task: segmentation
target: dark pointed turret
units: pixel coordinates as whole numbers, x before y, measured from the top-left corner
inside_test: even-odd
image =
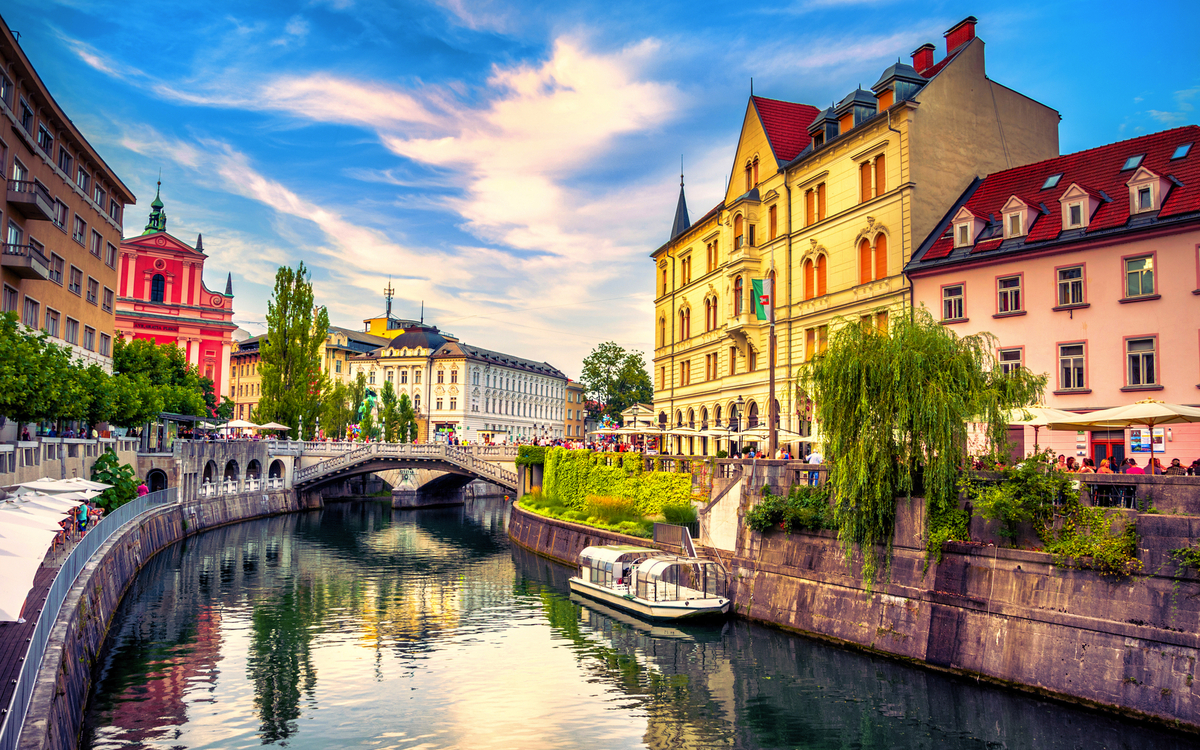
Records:
[[[198,233],[198,234],[195,246],[195,250],[200,253],[204,254],[202,235],[202,233]]]
[[[148,234],[166,231],[167,223],[167,216],[160,196],[161,188],[161,179],[156,190],[156,196],[151,205],[151,210],[148,223],[145,227],[143,234]]]
[[[674,221],[672,227],[670,239],[674,239],[690,228],[691,224],[687,209],[684,188],[683,174],[681,173],[680,191]]]
[[[225,296],[233,296],[232,281],[232,277],[230,272],[227,276],[227,282],[225,290]]]

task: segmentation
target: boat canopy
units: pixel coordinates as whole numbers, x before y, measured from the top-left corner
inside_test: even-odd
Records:
[[[658,550],[628,545],[612,545],[610,546],[597,546],[585,548],[580,554],[581,573],[584,580],[608,587],[628,585],[632,565],[652,557],[667,554]]]
[[[726,598],[727,586],[726,572],[719,563],[697,558],[672,557],[653,558],[639,565],[635,575],[635,596],[650,601],[674,601],[719,598]]]

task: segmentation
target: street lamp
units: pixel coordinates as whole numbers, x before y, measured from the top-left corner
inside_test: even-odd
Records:
[[[732,434],[739,430],[739,410],[743,408],[745,403],[743,396],[739,394],[737,400],[731,408],[730,421],[730,430],[731,434],[730,441],[731,455],[739,455],[733,450],[734,444]]]

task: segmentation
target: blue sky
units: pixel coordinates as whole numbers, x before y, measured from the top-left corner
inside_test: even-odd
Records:
[[[397,291],[394,313],[425,318],[471,343],[549,362],[576,378],[585,354],[605,339],[651,354],[653,274],[647,255],[666,239],[677,195],[680,154],[685,157],[688,201],[694,219],[720,200],[753,77],[759,95],[823,105],[875,80],[884,67],[928,40],[944,55],[943,31],[969,14],[977,16],[991,78],[1061,111],[1060,147],[1067,152],[1198,121],[1200,54],[1193,38],[1200,15],[1198,3],[1010,2],[890,2],[886,0],[802,0],[792,3],[561,2],[313,0],[305,3],[119,2],[76,0],[9,0],[2,13],[57,100],[140,199],[126,214],[126,235],[141,233],[160,167],[171,233],[190,240],[202,231],[209,256],[205,281],[214,288],[232,271],[238,324],[260,334],[276,266],[304,260],[334,323],[358,329],[363,317],[381,312],[388,275]]]

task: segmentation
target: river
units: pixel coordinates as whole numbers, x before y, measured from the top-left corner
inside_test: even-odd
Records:
[[[1040,748],[1195,748],[1195,739],[1119,718],[847,650],[734,619],[722,625],[653,628],[572,599],[566,582],[572,571],[510,545],[505,533],[509,507],[501,500],[476,499],[463,508],[394,512],[385,501],[331,503],[324,510],[251,521],[207,532],[174,545],[150,560],[130,587],[110,629],[85,719],[83,748],[248,748],[269,745],[296,748],[523,748]]]

